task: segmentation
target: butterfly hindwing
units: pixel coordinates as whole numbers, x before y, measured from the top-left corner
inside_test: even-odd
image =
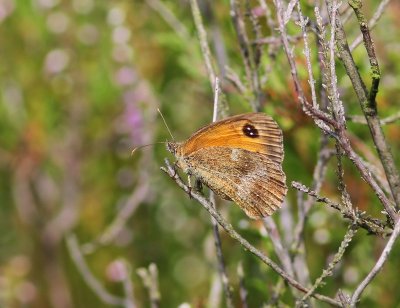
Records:
[[[270,160],[267,155],[263,154],[255,155],[250,151],[245,150],[238,148],[216,147],[208,147],[205,149],[199,149],[187,157],[187,162],[190,167],[192,173],[217,194],[224,198],[227,197],[237,203],[246,213],[250,218],[258,218],[268,216],[281,206],[287,190],[285,182],[286,179],[280,165]]]

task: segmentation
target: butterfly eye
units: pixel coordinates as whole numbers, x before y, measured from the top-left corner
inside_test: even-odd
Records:
[[[259,137],[259,133],[258,131],[253,125],[249,124],[245,124],[242,129],[242,130],[244,134],[245,135],[251,138],[255,138]]]

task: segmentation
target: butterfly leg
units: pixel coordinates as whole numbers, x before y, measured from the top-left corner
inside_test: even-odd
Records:
[[[198,192],[202,193],[203,185],[203,183],[197,178],[196,177],[195,184],[195,190]]]
[[[195,178],[194,188],[191,184],[191,175],[188,175],[188,179],[189,197],[191,200],[192,196],[192,191],[193,191],[197,192],[202,193],[202,190],[203,186],[201,181],[197,178]]]
[[[191,180],[191,176],[192,175],[188,174],[188,183],[187,185],[189,190],[188,194],[190,199],[192,199],[192,189]]]
[[[177,171],[178,167],[177,166],[177,161],[175,161],[173,165],[174,174],[173,175],[173,179],[176,179],[178,174]]]

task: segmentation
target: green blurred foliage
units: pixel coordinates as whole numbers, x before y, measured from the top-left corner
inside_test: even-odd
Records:
[[[85,255],[90,270],[110,293],[123,297],[124,291],[114,263],[121,258],[130,264],[135,300],[139,307],[149,307],[148,294],[135,269],[154,263],[158,266],[162,307],[175,307],[186,301],[199,308],[206,305],[216,274],[216,262],[209,216],[201,207],[183,193],[159,169],[167,155],[163,145],[140,149],[131,157],[130,152],[135,146],[171,139],[156,110],[161,109],[176,139],[185,139],[198,128],[209,123],[212,116],[213,93],[208,80],[188,1],[165,1],[166,5],[187,30],[178,34],[146,1],[42,0],[0,0],[0,202],[0,307],[109,307],[94,294],[71,260],[64,237],[71,232],[76,233],[81,244],[92,243],[102,234],[139,187],[144,186],[146,193],[116,237],[110,242]],[[297,104],[288,65],[283,50],[278,47],[274,63],[267,55],[261,59],[264,66],[273,65],[263,88],[267,100],[263,108],[283,127],[285,139],[285,169],[289,183],[294,180],[310,184],[319,146],[319,131]],[[393,1],[373,32],[382,76],[378,100],[381,117],[388,116],[399,110],[400,85],[400,38],[399,3]],[[316,203],[306,226],[307,258],[313,280],[317,278],[343,239],[347,225],[336,212]],[[234,290],[235,302],[239,303],[237,269],[238,262],[243,262],[250,307],[259,307],[268,301],[278,280],[277,275],[221,232],[225,259]],[[333,277],[329,278],[322,292],[333,297],[338,287],[350,292],[372,267],[384,244],[383,240],[368,235],[361,230],[352,242]],[[240,77],[245,75],[235,32],[230,19],[228,1],[212,3],[212,16],[204,1],[200,1],[203,9],[205,24],[211,36],[212,27],[218,25],[229,65]],[[400,247],[396,247],[383,271],[366,291],[363,306],[394,307],[400,300],[397,290]],[[240,208],[221,203],[220,209],[249,241],[276,261],[272,246],[259,223],[247,220]],[[352,165],[345,161],[346,184],[356,206],[381,217],[377,199]],[[366,125],[349,123],[348,128],[357,151],[363,155],[376,154]],[[342,65],[336,65],[342,98],[349,115],[362,114]],[[233,113],[249,111],[248,99],[226,84],[225,91]],[[398,123],[384,127],[386,135],[399,166],[400,134]],[[339,201],[335,174],[336,162],[332,161],[322,194]],[[358,47],[353,53],[361,74],[369,86],[369,65],[364,48]],[[308,89],[306,66],[300,41],[295,50],[303,86]],[[353,17],[345,26],[350,42],[360,33]],[[364,2],[364,11],[369,18],[378,4],[373,0]],[[311,1],[302,1],[305,13],[313,17]],[[290,189],[288,197],[295,213],[296,192]],[[292,306],[290,291],[285,290],[282,299]],[[299,27],[289,23],[290,34],[299,34]],[[269,29],[262,25],[262,31],[267,37]],[[282,223],[278,213],[275,221]],[[318,52],[313,50],[314,61]]]

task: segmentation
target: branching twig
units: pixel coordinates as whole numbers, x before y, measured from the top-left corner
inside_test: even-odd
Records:
[[[141,268],[137,269],[137,274],[141,277],[145,287],[146,287],[149,293],[149,296],[151,304],[151,308],[156,308],[160,307],[161,294],[160,293],[158,283],[158,271],[157,266],[153,263],[151,263],[148,268]]]
[[[345,32],[342,24],[339,18],[336,18],[336,42],[341,60],[352,83],[360,104],[369,126],[373,140],[375,144],[393,194],[397,207],[400,206],[400,177],[394,162],[393,157],[382,130],[376,108],[375,95],[370,96],[356,66],[348,45]],[[370,182],[369,176],[362,170],[359,162],[353,161],[361,172],[363,177],[372,187],[376,192],[379,198],[382,202],[387,212],[393,221],[397,221],[397,216],[393,206],[384,195],[382,191]],[[341,145],[351,160],[356,156],[351,152],[350,145],[343,134],[339,139],[343,139]],[[333,0],[326,0],[328,7],[328,11],[332,11],[333,7]],[[375,100],[371,101],[372,97]]]
[[[366,230],[370,233],[385,237],[391,232],[385,230],[386,224],[379,220],[374,218],[369,217],[362,212],[356,209],[350,211],[347,207],[329,200],[328,198],[319,196],[316,192],[308,188],[304,185],[298,182],[292,182],[292,187],[304,192],[313,197],[319,202],[323,202],[333,208],[340,211],[344,218],[349,219],[353,223]]]
[[[313,106],[307,101],[298,76],[297,68],[295,63],[292,49],[290,47],[283,16],[284,12],[282,0],[274,0],[275,5],[277,10],[277,17],[279,25],[279,29],[281,36],[283,47],[289,63],[291,71],[292,78],[294,82],[295,90],[298,96],[299,101],[305,113],[313,118],[318,127],[319,127],[328,134],[332,134],[333,132],[331,128],[328,125],[335,127],[337,127],[337,122],[333,120],[330,116],[323,112],[317,109]]]
[[[186,185],[182,181],[179,176],[170,164],[168,160],[165,160],[166,166],[161,168],[167,174],[188,194],[190,193],[191,197],[200,203],[216,220],[219,224],[231,237],[239,242],[242,246],[260,259],[264,263],[270,267],[292,286],[301,291],[305,293],[309,290],[303,286],[292,277],[289,275],[274,262],[266,256],[259,250],[252,245],[234,230],[231,224],[227,223],[223,217],[217,212],[209,201],[201,195],[194,192]],[[340,303],[333,299],[323,295],[314,293],[312,296],[320,300],[331,304],[339,307]]]

